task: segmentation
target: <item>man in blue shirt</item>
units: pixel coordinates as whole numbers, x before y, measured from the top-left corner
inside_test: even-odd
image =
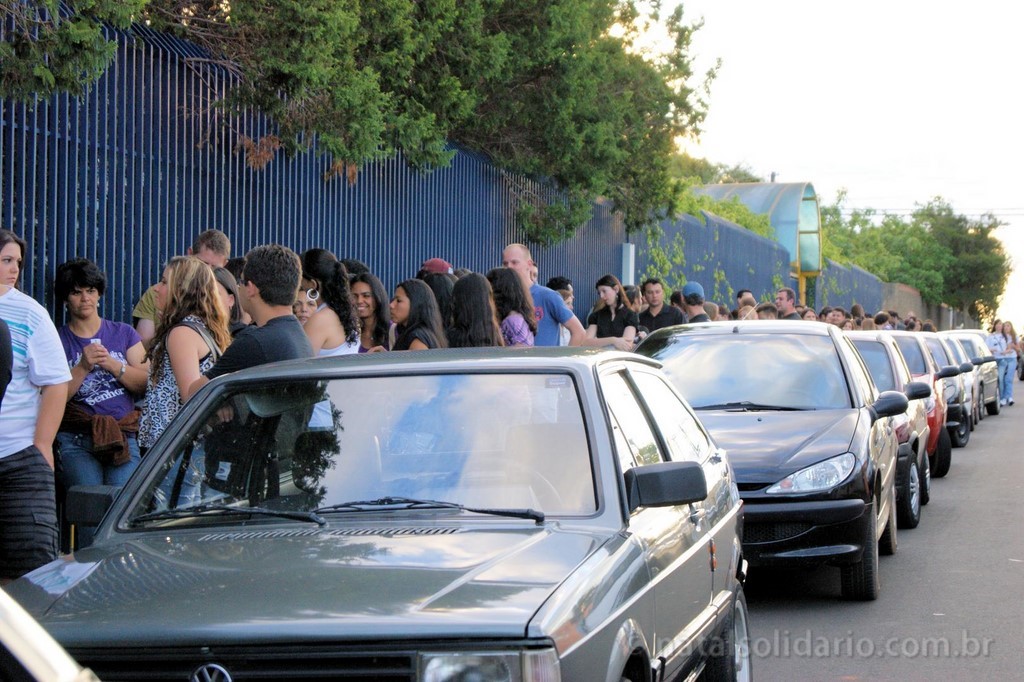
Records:
[[[537,330],[535,337],[535,346],[559,346],[559,325],[564,325],[570,334],[569,346],[578,346],[582,344],[585,334],[582,324],[565,304],[560,294],[548,288],[531,281],[531,267],[535,266],[528,248],[524,245],[515,243],[509,245],[503,250],[502,265],[516,271],[533,298]]]

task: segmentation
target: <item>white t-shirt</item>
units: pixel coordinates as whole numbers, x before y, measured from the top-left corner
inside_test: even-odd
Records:
[[[41,398],[39,389],[44,386],[70,382],[71,376],[57,331],[47,311],[32,298],[14,288],[0,295],[0,317],[7,322],[11,334],[13,357],[12,378],[0,409],[0,459],[32,446]]]

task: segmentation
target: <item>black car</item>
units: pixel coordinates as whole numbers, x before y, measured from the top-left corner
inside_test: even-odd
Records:
[[[897,478],[897,516],[900,528],[916,528],[920,521],[921,507],[930,500],[930,464],[925,447],[930,434],[927,415],[928,407],[926,401],[932,397],[932,389],[929,384],[914,381],[905,359],[892,336],[885,330],[846,332],[861,356],[877,388],[904,392],[910,401],[907,412],[895,416],[895,428],[899,444]]]
[[[878,555],[896,550],[896,478],[898,445],[892,417],[907,410],[909,400],[902,392],[878,391],[848,338],[836,327],[820,323],[788,321],[745,321],[692,324],[662,329],[650,335],[637,350],[659,361],[719,444],[727,451],[746,510],[743,543],[744,555],[752,565],[779,566],[830,564],[841,567],[843,596],[850,599],[875,599],[879,592]]]

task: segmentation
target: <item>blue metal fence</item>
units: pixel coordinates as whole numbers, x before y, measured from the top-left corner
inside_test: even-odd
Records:
[[[274,129],[264,117],[251,112],[231,121],[210,105],[223,96],[231,82],[225,72],[187,61],[199,53],[193,45],[137,26],[129,32],[108,31],[118,42],[117,60],[83,97],[61,95],[27,105],[0,99],[0,225],[26,237],[30,247],[21,287],[56,312],[50,284],[56,264],[80,255],[95,260],[109,277],[104,316],[128,321],[134,301],[159,275],[163,262],[185,251],[199,232],[216,226],[231,237],[235,256],[260,243],[279,242],[299,251],[316,246],[366,262],[388,287],[415,273],[424,259],[441,256],[455,265],[483,272],[499,263],[503,245],[526,240],[515,220],[515,197],[525,187],[532,192],[546,191],[532,181],[505,173],[478,155],[458,150],[450,167],[424,175],[411,170],[400,156],[362,168],[353,186],[342,178],[324,179],[331,162],[313,151],[288,158],[279,155],[264,170],[252,170],[236,150],[239,132],[255,139]],[[710,299],[731,304],[736,288],[750,288],[759,296],[789,282],[786,253],[776,244],[709,214],[665,225],[668,240],[681,233],[686,245],[686,277],[702,281]],[[622,244],[629,240],[619,219],[602,203],[596,204],[594,216],[573,239],[549,249],[534,249],[542,283],[555,274],[570,277],[577,284],[577,313],[583,318],[595,299],[593,283],[606,272],[621,274]],[[641,279],[646,268],[646,244],[638,243],[636,278]]]
[[[685,279],[699,282],[704,289],[707,300],[735,308],[735,293],[741,289],[750,289],[758,300],[772,300],[774,292],[781,286],[793,286],[788,267],[789,259],[788,252],[778,243],[755,234],[714,214],[703,212],[699,217],[687,215],[678,220],[661,224],[664,232],[663,245],[668,246],[681,239],[685,261],[676,269],[685,275]],[[650,250],[645,245],[637,256],[639,273],[644,273],[651,260]]]
[[[854,303],[859,303],[869,314],[873,314],[883,308],[883,283],[874,275],[856,266],[847,267],[826,259],[820,275],[815,279],[815,307],[819,310],[826,306],[841,307],[849,311]]]

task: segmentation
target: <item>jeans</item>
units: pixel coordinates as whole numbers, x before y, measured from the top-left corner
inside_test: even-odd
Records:
[[[123,486],[141,461],[138,441],[134,434],[126,435],[130,458],[128,462],[116,466],[102,463],[92,455],[92,439],[90,435],[62,431],[57,433],[58,452],[61,480],[66,488],[78,485],[100,485]],[[91,544],[96,527],[77,527],[77,540],[75,544],[78,549]]]
[[[1014,383],[1017,379],[1016,374],[1018,360],[1016,356],[1000,358],[998,362],[1000,373],[1000,399],[1008,402],[1013,400],[1013,393]]]

